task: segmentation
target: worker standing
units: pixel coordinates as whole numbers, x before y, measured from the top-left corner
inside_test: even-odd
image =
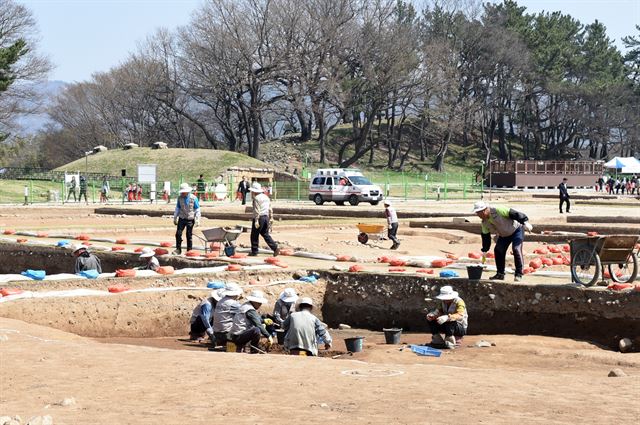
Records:
[[[567,183],[568,179],[566,177],[562,179],[562,182],[558,185],[559,193],[559,211],[561,215],[563,213],[562,209],[565,202],[566,202],[566,213],[570,213],[570,200],[569,202],[570,197],[567,188]]]
[[[397,234],[399,224],[397,214],[395,209],[389,200],[385,200],[384,203],[386,217],[388,224],[388,238],[393,241],[393,245],[389,248],[392,250],[396,250],[400,245],[400,243],[396,236]]]
[[[69,200],[72,194],[74,198],[74,202],[77,202],[76,193],[76,185],[77,185],[75,176],[72,176],[70,181],[69,184],[69,188],[67,198],[67,203]]]
[[[270,235],[271,220],[273,216],[270,198],[263,191],[262,187],[259,182],[254,182],[251,186],[250,191],[253,198],[253,215],[251,235],[251,249],[250,256],[257,256],[259,247],[259,236],[261,235],[267,244],[273,251],[273,255],[277,256],[279,252],[278,246]]]
[[[244,175],[243,177],[242,175],[242,179],[239,183],[237,191],[240,194],[242,202],[242,206],[246,204],[246,196],[250,189],[249,183]]]
[[[78,200],[80,203],[84,194],[85,203],[88,205],[87,194],[87,184],[86,177],[81,175],[79,179],[79,186],[80,190]]]
[[[522,247],[524,240],[524,229],[530,232],[533,228],[526,215],[513,209],[501,206],[493,207],[481,201],[474,203],[473,211],[478,217],[482,219],[482,227],[481,231],[482,243],[483,262],[486,261],[486,253],[490,249],[491,243],[491,233],[497,234],[498,238],[494,249],[497,272],[494,276],[489,278],[493,280],[504,280],[505,276],[505,267],[507,249],[511,243],[514,256],[515,268],[515,277],[514,281],[518,282],[522,280],[524,258]]]
[[[201,201],[205,199],[205,198],[206,191],[205,182],[203,178],[203,174],[200,174],[196,184],[197,199]]]
[[[284,321],[283,326],[285,331],[284,344],[292,355],[301,355],[318,356],[318,341],[323,341],[325,350],[331,349],[332,338],[322,323],[316,316],[312,314],[313,302],[311,298],[307,297],[302,297],[298,306],[298,311],[293,313]]]
[[[180,185],[179,195],[174,213],[173,222],[178,227],[175,235],[176,241],[176,250],[172,253],[175,255],[181,255],[182,234],[186,227],[187,251],[192,250],[192,238],[193,226],[198,227],[200,224],[200,217],[201,215],[199,201],[197,197],[191,193],[192,189],[187,182]]]

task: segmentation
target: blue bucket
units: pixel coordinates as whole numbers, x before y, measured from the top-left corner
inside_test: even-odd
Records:
[[[364,337],[360,336],[356,336],[358,337],[348,338],[344,338],[346,349],[349,352],[359,352],[363,351],[363,343]]]
[[[441,355],[441,351],[437,349],[432,348],[428,346],[412,345],[410,347],[412,351],[413,352],[419,355],[423,356],[427,356],[440,357]]]

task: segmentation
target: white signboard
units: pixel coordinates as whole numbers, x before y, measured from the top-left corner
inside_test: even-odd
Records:
[[[65,177],[64,175],[65,183],[70,184],[72,180],[75,180],[76,184],[79,184],[79,173],[75,174],[73,174],[65,172]]]
[[[138,177],[137,181],[140,183],[156,183],[156,164],[138,164]]]

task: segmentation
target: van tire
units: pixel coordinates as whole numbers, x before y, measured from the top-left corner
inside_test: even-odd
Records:
[[[321,195],[320,194],[316,194],[313,198],[314,203],[317,205],[323,205],[324,201]]]
[[[357,206],[359,204],[359,200],[357,196],[355,195],[351,195],[348,200],[349,204],[353,206]]]
[[[335,201],[335,204],[339,206],[344,206],[345,202],[346,201]]]
[[[373,206],[375,206],[379,204],[379,201],[373,201],[369,203]]]

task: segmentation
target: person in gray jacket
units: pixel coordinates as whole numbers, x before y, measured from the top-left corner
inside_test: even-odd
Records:
[[[76,259],[75,263],[74,272],[77,274],[83,271],[95,270],[99,273],[102,273],[101,263],[99,259],[93,254],[89,252],[85,246],[81,245],[76,245],[73,251],[73,255]]]
[[[240,303],[236,300],[241,296],[243,291],[236,283],[231,282],[226,284],[222,299],[216,305],[213,315],[213,328],[216,345],[225,345],[229,338],[228,334],[232,327],[234,316],[240,309]]]
[[[215,338],[212,325],[213,321],[212,313],[224,292],[224,288],[222,289],[214,290],[195,307],[190,318],[190,340],[199,340],[203,338],[205,334],[209,336],[210,341],[215,345]]]
[[[302,297],[300,301],[297,312],[292,313],[284,322],[283,326],[285,331],[284,346],[293,355],[305,355],[318,356],[318,340],[324,341],[324,346],[325,350],[331,349],[332,338],[322,323],[316,316],[312,314],[313,302],[311,298],[307,297]]]
[[[298,297],[294,289],[292,288],[285,288],[279,297],[275,304],[273,312],[273,320],[277,325],[281,327],[284,321],[287,319],[294,308],[295,302],[297,301]]]
[[[258,290],[254,290],[246,297],[247,301],[241,305],[239,310],[234,316],[232,325],[229,333],[231,341],[236,345],[236,352],[243,352],[246,345],[250,344],[251,353],[256,353],[261,337],[264,336],[268,341],[267,345],[269,349],[273,343],[273,339],[267,330],[262,318],[258,312],[259,308],[268,301],[262,291]]]

